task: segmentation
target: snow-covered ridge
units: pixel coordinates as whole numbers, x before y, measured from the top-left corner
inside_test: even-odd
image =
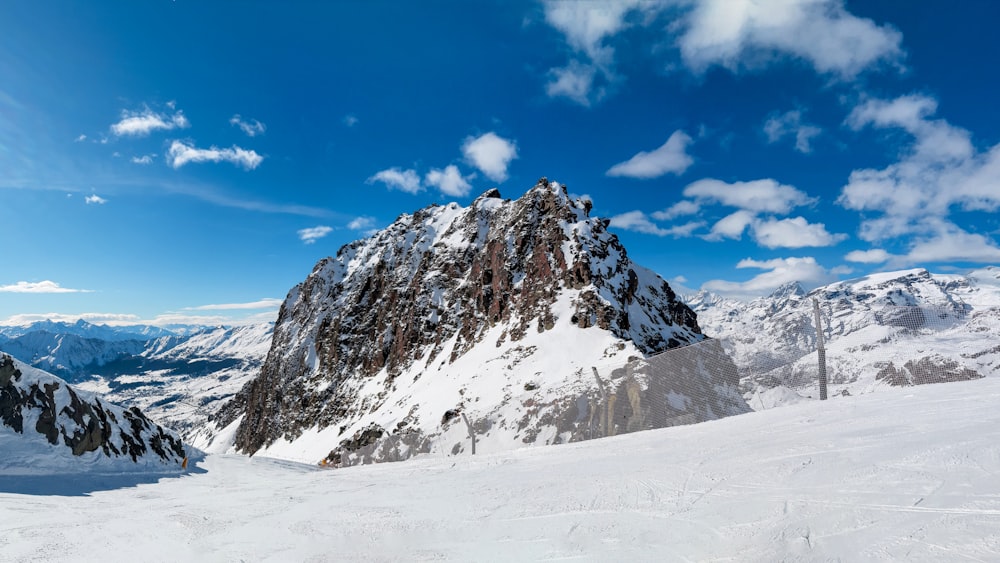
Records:
[[[78,391],[61,379],[26,365],[4,354],[0,358],[0,452],[0,474],[72,473],[89,470],[106,471],[182,470],[186,459],[197,452],[184,446],[176,434],[152,422],[137,408],[126,409],[103,400],[89,393]]]
[[[790,285],[776,290],[772,295],[744,303],[703,292],[687,297],[687,301],[698,314],[699,323],[707,335],[721,339],[742,373],[742,388],[753,406],[760,391],[780,386],[815,395],[817,358],[813,299],[819,301],[833,394],[869,392],[885,386],[968,379],[996,374],[1000,367],[1000,269],[991,266],[965,275],[929,273],[925,268],[880,273],[826,285],[807,293]]]
[[[465,209],[457,204],[433,206],[400,216],[393,224],[369,238],[345,246],[333,257],[322,259],[305,281],[291,290],[282,307],[264,369],[214,421],[218,432],[234,435],[238,450],[313,461],[325,456],[333,463],[350,462],[354,453],[370,447],[383,452],[369,457],[403,459],[417,453],[461,449],[465,431],[455,420],[461,411],[500,448],[580,439],[557,421],[569,417],[570,422],[586,416],[587,393],[598,394],[594,366],[621,368],[632,358],[703,340],[693,312],[677,299],[663,278],[631,262],[616,236],[607,231],[608,221],[590,217],[590,202],[571,199],[562,185],[543,179],[518,200],[502,200],[497,190],[486,192]],[[724,378],[694,371],[687,376],[709,380],[705,397],[689,397],[691,408],[705,418],[746,411],[743,401],[731,402]]]

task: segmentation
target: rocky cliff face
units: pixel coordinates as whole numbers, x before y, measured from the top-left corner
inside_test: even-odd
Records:
[[[659,276],[632,263],[604,220],[589,217],[590,202],[570,199],[562,186],[544,179],[517,201],[503,200],[495,189],[485,193],[466,208],[457,205],[433,206],[403,216],[373,237],[344,246],[335,256],[321,260],[306,280],[290,292],[280,312],[272,344],[260,376],[245,387],[216,420],[219,427],[236,426],[235,446],[250,454],[267,447],[272,455],[308,456],[303,447],[349,452],[405,434],[394,455],[402,457],[445,446],[442,438],[459,412],[472,414],[472,423],[500,434],[507,428],[511,444],[542,435],[583,391],[597,391],[592,367],[622,367],[630,357],[640,357],[703,339],[694,314]],[[711,405],[702,418],[741,412],[746,408],[713,391],[702,400]],[[690,373],[691,377],[711,380],[712,374]],[[723,396],[727,383],[718,375]]]
[[[78,392],[59,378],[20,363],[3,353],[0,357],[0,434],[3,441],[18,438],[19,448],[7,442],[8,451],[25,452],[24,443],[49,444],[52,448],[33,448],[38,451],[65,449],[84,464],[91,466],[101,459],[125,461],[142,465],[156,465],[178,468],[189,454],[177,436],[152,422],[137,408],[126,409]],[[0,465],[0,472],[15,472],[20,464],[31,464],[34,459],[8,455]]]

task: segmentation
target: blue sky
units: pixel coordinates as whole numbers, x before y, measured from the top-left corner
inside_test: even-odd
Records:
[[[273,317],[280,300],[325,255],[406,213],[436,202],[468,203],[490,187],[516,199],[543,175],[594,201],[594,214],[608,217],[633,259],[680,285],[744,297],[765,294],[786,280],[811,286],[881,270],[914,267],[957,272],[1000,261],[1000,107],[996,103],[999,4],[990,0],[930,1],[751,0],[560,2],[65,2],[40,1],[0,3],[0,323],[48,317],[106,322],[232,322]]]

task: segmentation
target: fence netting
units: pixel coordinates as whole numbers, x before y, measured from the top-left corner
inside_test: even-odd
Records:
[[[707,340],[623,363],[592,366],[594,384],[577,395],[573,421],[558,428],[556,442],[585,440],[650,429],[696,423],[736,414],[818,399],[820,366],[814,307],[801,307],[773,316],[770,321]],[[820,305],[828,396],[832,400],[873,392],[888,392],[904,386],[971,380],[995,374],[1000,368],[1000,343],[997,339],[996,310],[974,313],[959,305],[929,306],[887,306],[861,312],[828,302]]]

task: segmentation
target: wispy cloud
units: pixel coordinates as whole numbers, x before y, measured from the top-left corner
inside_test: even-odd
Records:
[[[693,4],[693,9],[682,17],[678,42],[683,62],[692,70],[703,73],[709,66],[717,65],[733,70],[761,65],[779,55],[794,57],[809,62],[817,72],[850,79],[865,70],[881,63],[896,63],[902,58],[902,33],[891,27],[878,25],[870,19],[857,17],[845,10],[843,0],[788,0],[780,2],[758,2],[751,0],[704,0]]]
[[[747,231],[758,245],[768,248],[795,248],[832,246],[848,238],[846,234],[829,232],[824,223],[812,223],[802,216],[787,218],[778,217],[788,214],[797,207],[814,204],[816,200],[792,186],[781,184],[772,179],[729,183],[714,179],[702,179],[688,185],[683,192],[686,198],[664,210],[655,212],[648,216],[637,210],[613,217],[611,224],[620,228],[663,236],[685,237],[698,236],[708,241],[740,240]],[[695,216],[714,206],[736,208],[704,230],[708,223]],[[679,217],[695,217],[681,224],[670,226],[660,226],[653,221],[669,221]]]
[[[140,111],[133,111],[123,110],[120,121],[111,125],[111,132],[117,136],[134,136],[139,137],[146,136],[157,130],[166,130],[181,129],[189,127],[190,123],[180,110],[171,115],[163,113],[157,113],[147,107]]]
[[[95,194],[85,197],[85,203],[89,205],[90,204],[95,204],[102,205],[108,202],[107,200]]]
[[[86,134],[81,134],[73,141],[76,142],[82,142],[86,140],[88,138]]]
[[[263,134],[266,131],[266,127],[263,123],[256,119],[252,119],[244,120],[239,114],[235,114],[229,121],[231,125],[239,127],[247,136],[252,137]]]
[[[35,282],[18,281],[14,284],[0,286],[0,292],[13,293],[28,293],[45,294],[68,293],[89,293],[93,290],[63,288],[59,283],[48,280]]]
[[[318,240],[328,235],[333,229],[327,226],[322,225],[314,227],[302,229],[296,232],[300,239],[306,244],[313,244]]]
[[[344,116],[342,120],[345,126],[349,127],[353,127],[359,123],[359,119],[353,114],[349,114]]]
[[[641,211],[632,211],[614,216],[610,220],[610,226],[622,229],[660,236],[670,236],[678,238],[691,236],[692,232],[707,225],[702,221],[694,221],[680,225],[672,226],[668,228],[664,228],[657,225],[653,222]]]
[[[372,229],[375,225],[375,220],[373,217],[361,216],[350,221],[347,226],[348,229],[353,230],[362,231]]]
[[[207,149],[196,148],[192,144],[176,140],[171,143],[167,156],[167,161],[169,165],[176,169],[189,163],[214,162],[229,162],[248,170],[252,170],[259,166],[264,157],[252,150],[248,150],[234,145],[230,148],[221,149],[213,146]]]
[[[549,70],[549,81],[545,84],[546,94],[551,98],[564,97],[588,108],[592,103],[599,101],[605,97],[605,89],[594,89],[594,83],[598,72],[597,67],[591,64],[584,64],[575,60],[570,62],[567,66],[554,68]]]
[[[227,310],[248,310],[277,308],[283,303],[283,299],[273,298],[265,298],[257,301],[240,303],[214,304],[205,305],[193,307],[187,307],[182,310],[188,311],[204,311]]]
[[[662,146],[650,152],[641,151],[628,160],[612,166],[605,174],[609,176],[627,177],[643,179],[656,178],[668,173],[679,175],[684,173],[693,162],[693,158],[686,153],[687,145],[692,142],[692,138],[683,131],[678,130],[674,132]]]
[[[448,165],[444,170],[436,169],[430,170],[425,176],[425,182],[427,185],[437,187],[442,194],[455,197],[465,197],[471,192],[471,185],[455,165]]]
[[[844,256],[845,261],[868,264],[874,264],[883,263],[889,260],[892,256],[886,251],[882,249],[871,249],[863,251],[859,250],[852,251]]]
[[[408,169],[404,170],[397,167],[392,168],[380,171],[367,179],[366,183],[370,185],[379,182],[383,183],[389,188],[413,194],[417,194],[423,189],[421,185],[420,178],[416,171],[412,169]]]
[[[147,165],[152,163],[155,156],[155,154],[149,154],[151,155],[133,156],[130,160],[131,162],[136,164]]]
[[[504,182],[508,177],[508,167],[511,161],[518,157],[518,152],[516,142],[502,138],[492,131],[476,137],[467,137],[462,145],[462,153],[469,162],[494,182]]]
[[[812,257],[791,257],[787,258],[777,258],[763,261],[747,258],[736,264],[737,269],[757,269],[765,271],[748,280],[740,282],[721,280],[711,280],[703,284],[703,289],[733,298],[748,299],[767,294],[785,283],[798,282],[808,285],[816,285],[833,281],[836,277],[834,272],[823,267]]]
[[[802,122],[801,110],[793,110],[780,115],[773,116],[766,121],[763,128],[769,143],[774,143],[791,134],[795,139],[795,149],[799,152],[807,154],[812,151],[811,140],[822,133],[822,128]]]
[[[549,0],[544,3],[546,22],[564,35],[567,43],[573,52],[573,57],[565,66],[550,69],[547,74],[546,94],[552,97],[564,97],[584,106],[589,106],[605,97],[609,88],[620,80],[614,69],[614,48],[609,44],[609,40],[631,25],[626,16],[631,12],[638,10],[649,14],[661,8],[660,2],[643,0],[595,0],[584,2]]]
[[[822,247],[832,246],[848,238],[846,234],[828,232],[824,223],[810,223],[802,216],[792,218],[756,220],[752,225],[754,240],[762,246],[769,248],[789,248]]]
[[[567,65],[547,70],[545,90],[550,97],[564,97],[587,107],[603,98],[625,79],[616,70],[614,39],[631,28],[640,27],[652,30],[666,30],[668,42],[672,42],[680,56],[679,63],[694,73],[703,73],[713,65],[736,71],[759,68],[783,57],[807,61],[818,73],[849,80],[866,70],[884,65],[899,65],[904,55],[901,47],[902,33],[889,26],[880,26],[870,19],[855,16],[845,9],[843,0],[783,0],[779,2],[760,2],[756,0],[596,0],[581,1],[547,0],[544,5],[546,23],[561,33],[572,53]],[[672,61],[659,61],[665,66],[678,66]],[[670,53],[669,49],[658,49],[659,53]]]
[[[967,231],[951,218],[954,211],[995,213],[1000,207],[1000,143],[985,151],[978,151],[972,142],[969,131],[932,117],[937,108],[936,99],[921,95],[907,95],[890,100],[870,99],[853,108],[845,123],[856,131],[868,127],[902,129],[913,139],[897,161],[882,169],[853,170],[837,201],[845,208],[865,212],[859,233],[861,239],[874,243],[903,238],[909,242],[909,252],[890,257],[890,265],[897,266],[943,261],[1000,262],[1000,246],[991,236]]]
[[[763,212],[785,214],[790,212],[795,207],[814,203],[815,200],[793,186],[782,184],[772,179],[764,179],[744,182],[740,181],[729,183],[715,179],[702,179],[688,185],[683,192],[686,197],[705,203],[716,203],[755,212]]]
[[[231,196],[221,191],[217,185],[208,183],[193,181],[161,181],[154,184],[157,188],[173,193],[193,197],[212,204],[232,208],[267,213],[274,213],[295,215],[311,217],[331,217],[335,214],[326,209],[296,204],[284,204],[253,200]]]

